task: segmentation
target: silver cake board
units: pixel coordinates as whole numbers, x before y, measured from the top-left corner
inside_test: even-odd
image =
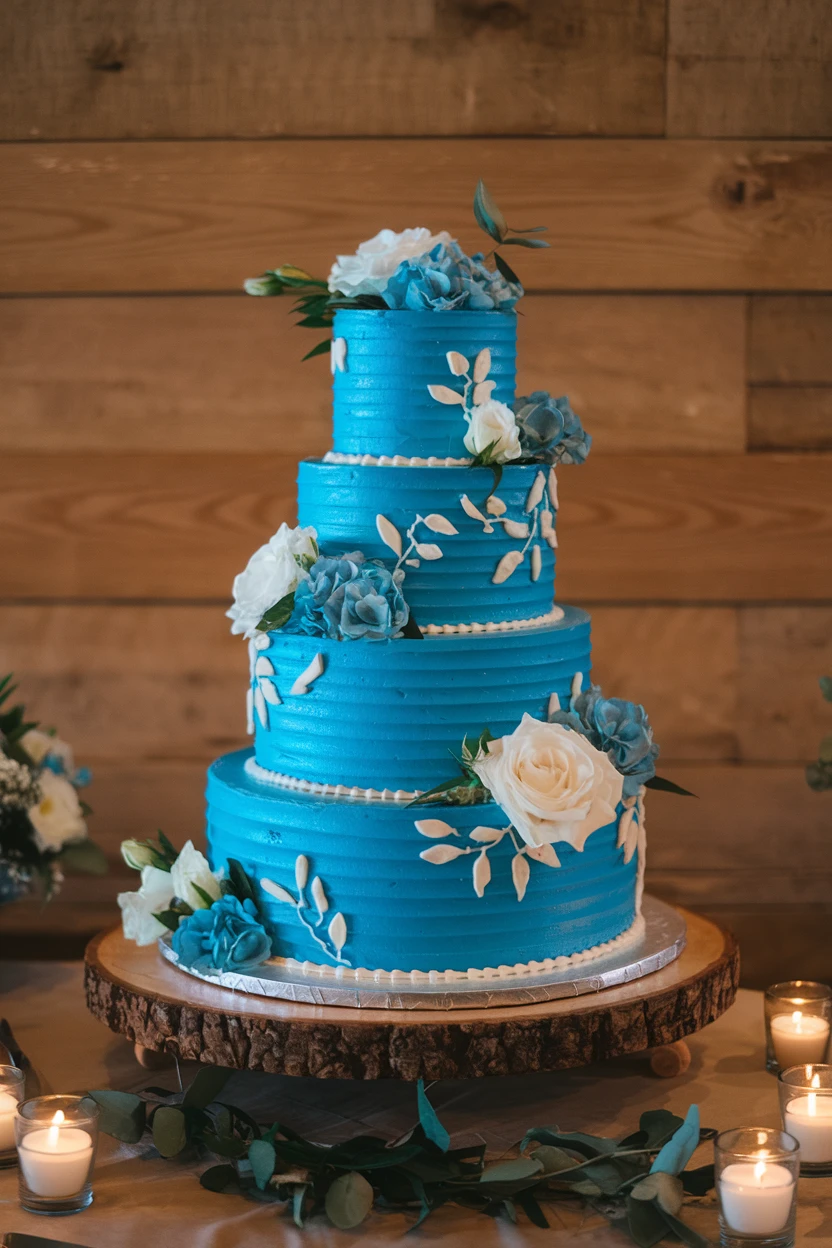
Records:
[[[581,965],[536,975],[526,974],[489,979],[400,985],[366,980],[347,982],[337,979],[305,974],[273,962],[257,967],[257,974],[226,973],[209,975],[179,966],[168,935],[159,939],[159,947],[163,957],[183,972],[216,986],[253,995],[312,1005],[395,1010],[445,1010],[516,1006],[581,996],[635,981],[663,968],[680,956],[686,944],[686,920],[671,906],[646,894],[643,900],[644,933],[604,956]]]

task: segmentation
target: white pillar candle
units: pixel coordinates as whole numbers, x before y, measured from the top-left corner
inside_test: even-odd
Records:
[[[731,1163],[719,1175],[719,1193],[723,1217],[732,1231],[756,1235],[772,1234],[784,1229],[789,1219],[793,1197],[794,1177],[786,1166],[762,1161],[755,1163]]]
[[[13,1150],[15,1146],[14,1122],[18,1106],[18,1102],[16,1098],[6,1091],[0,1090],[0,1153]]]
[[[771,1020],[771,1035],[776,1059],[782,1070],[792,1066],[810,1064],[819,1064],[825,1061],[830,1035],[830,1024],[828,1020],[814,1015],[807,1015],[798,1010],[790,1014],[775,1015]]]
[[[18,1143],[19,1162],[24,1181],[30,1192],[37,1196],[51,1198],[69,1197],[78,1193],[87,1181],[93,1152],[92,1139],[86,1131],[64,1124],[64,1113],[58,1110],[50,1127],[29,1132]]]
[[[796,1138],[800,1146],[801,1161],[809,1163],[832,1162],[832,1095],[818,1095],[810,1089],[806,1095],[794,1098],[787,1103],[784,1116],[785,1130]]]

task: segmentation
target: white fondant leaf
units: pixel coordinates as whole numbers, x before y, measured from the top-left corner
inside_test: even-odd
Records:
[[[554,466],[549,468],[548,481],[548,491],[550,504],[552,508],[557,509],[559,505],[558,500],[558,491],[556,471]]]
[[[501,829],[496,829],[484,826],[478,826],[469,833],[469,839],[479,843],[487,843],[492,844],[501,840],[504,833]]]
[[[327,929],[329,937],[337,953],[339,955],[346,942],[347,938],[347,930],[346,923],[342,914],[338,911],[331,921]]]
[[[305,670],[298,677],[295,681],[290,691],[291,695],[302,695],[308,693],[308,688],[311,683],[323,674],[324,668],[324,655],[318,652]]]
[[[493,533],[493,526],[487,518],[471,501],[465,493],[460,498],[460,504],[468,516],[483,523],[485,533]]]
[[[256,658],[254,670],[256,676],[270,676],[274,675],[274,667],[270,659],[264,655],[260,655]]]
[[[329,903],[326,897],[323,884],[319,876],[314,876],[311,887],[311,895],[314,903],[321,917],[329,909]]]
[[[246,694],[246,730],[248,735],[253,735],[254,731],[253,706],[253,690],[250,685]]]
[[[530,873],[530,869],[524,853],[521,852],[516,854],[512,861],[512,879],[516,892],[518,901],[522,901],[526,891]]]
[[[484,348],[478,354],[475,361],[473,377],[474,381],[479,383],[484,381],[491,369],[491,353],[489,348]]]
[[[280,885],[271,880],[263,877],[260,881],[260,886],[262,890],[277,900],[281,902],[295,906],[297,905],[296,901],[290,892]]]
[[[333,339],[331,344],[330,353],[330,361],[331,371],[334,376],[335,371],[346,372],[347,341],[342,337]]]
[[[308,877],[308,860],[305,855],[300,854],[296,859],[295,868],[295,879],[298,890],[302,891],[305,887]]]
[[[469,371],[469,361],[460,353],[456,351],[450,351],[446,353],[446,357],[450,371],[455,376],[464,376]]]
[[[546,478],[543,472],[539,471],[536,476],[527,496],[525,507],[526,514],[530,512],[541,502],[546,484]]]
[[[493,381],[483,381],[474,386],[473,399],[475,405],[483,404],[490,399],[496,383]]]
[[[384,516],[379,514],[376,518],[376,525],[378,533],[382,540],[397,556],[401,556],[402,552],[402,541],[400,533],[390,521]]]
[[[534,544],[532,548],[530,557],[531,563],[531,581],[536,582],[540,576],[542,564],[540,548],[538,544]]]
[[[558,544],[556,532],[553,527],[550,532],[544,535],[547,543],[552,550],[556,549]]]
[[[561,864],[553,847],[550,843],[539,846],[527,848],[527,855],[538,862],[553,868],[558,868]]]
[[[444,385],[429,385],[428,388],[430,394],[433,399],[445,405],[453,405],[455,404],[464,405],[464,398],[462,394],[455,391]]]
[[[492,579],[492,584],[502,584],[513,574],[523,559],[523,554],[519,551],[511,551],[504,555],[499,562],[496,570]]]
[[[405,562],[406,566],[416,568],[420,567],[420,559],[406,559]]]
[[[529,535],[529,524],[506,519],[503,523],[506,534],[515,539],[526,539]]]
[[[547,509],[542,509],[539,514],[540,528],[541,534],[545,539],[553,530],[553,514],[551,510]]]
[[[473,867],[473,884],[476,895],[481,898],[484,894],[485,889],[491,880],[491,865],[484,849],[476,858]]]
[[[458,831],[445,822],[437,819],[417,820],[415,826],[418,832],[424,836],[433,839],[459,835]]]
[[[253,644],[256,650],[264,650],[269,648],[271,641],[267,633],[258,632],[253,640]]]
[[[447,535],[457,535],[458,531],[454,525],[442,515],[436,513],[432,513],[425,517],[423,522],[431,531],[441,533]]]
[[[425,850],[420,852],[420,858],[434,865],[443,865],[455,859],[466,852],[462,849],[451,845],[442,844],[433,846]]]
[[[583,672],[576,672],[573,676],[570,692],[572,703],[579,696],[582,690],[583,678]]]
[[[492,494],[486,501],[486,509],[491,515],[500,516],[504,514],[507,508],[505,502],[497,496]]]
[[[262,692],[259,686],[254,691],[254,705],[261,724],[264,729],[268,729],[269,725],[269,720],[268,709]]]
[[[560,700],[557,692],[553,692],[550,694],[547,711],[548,718],[551,719],[552,715],[560,709]]]
[[[281,705],[281,700],[278,691],[276,687],[271,680],[264,679],[259,686],[265,700],[272,705]]]
[[[443,557],[443,552],[436,544],[428,543],[416,543],[415,548],[422,559],[429,561],[437,560]]]

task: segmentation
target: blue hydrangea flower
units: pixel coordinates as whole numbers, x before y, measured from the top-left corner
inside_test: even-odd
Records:
[[[654,743],[652,729],[644,707],[622,699],[604,697],[599,687],[593,685],[575,699],[571,710],[557,712],[551,717],[553,722],[562,723],[585,735],[593,746],[606,754],[624,778],[623,793],[625,797],[637,795],[638,788],[656,775],[655,763],[660,748]]]
[[[353,552],[340,557],[321,556],[311,567],[308,579],[297,588],[293,613],[287,630],[339,640],[379,640],[399,636],[409,617],[409,610],[401,591],[403,572],[390,572],[380,561],[367,561],[361,552]]]
[[[197,909],[192,915],[182,918],[172,938],[172,947],[182,964],[200,972],[244,971],[258,965],[271,956],[270,940],[258,917],[255,905],[249,898],[242,902],[232,895],[226,895],[215,901],[209,909]]]
[[[577,464],[584,462],[591,448],[592,438],[583,428],[579,417],[572,409],[567,396],[552,398],[546,391],[536,391],[531,394],[515,399],[514,409],[524,456],[549,463]]]
[[[454,309],[511,311],[524,292],[521,284],[508,282],[498,271],[487,268],[482,252],[468,257],[454,239],[447,243],[438,243],[431,251],[420,257],[402,262],[390,278],[382,296],[391,309],[448,311]]]

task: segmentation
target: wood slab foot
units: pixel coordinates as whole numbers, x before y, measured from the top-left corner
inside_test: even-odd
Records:
[[[164,1050],[157,1050],[151,1049],[137,1042],[134,1046],[134,1054],[137,1061],[145,1070],[159,1070],[171,1068],[175,1065],[175,1059],[172,1054]]]
[[[658,1047],[650,1053],[650,1066],[653,1073],[662,1078],[672,1078],[684,1073],[691,1065],[691,1055],[690,1050],[685,1040],[681,1039],[671,1044]]]

